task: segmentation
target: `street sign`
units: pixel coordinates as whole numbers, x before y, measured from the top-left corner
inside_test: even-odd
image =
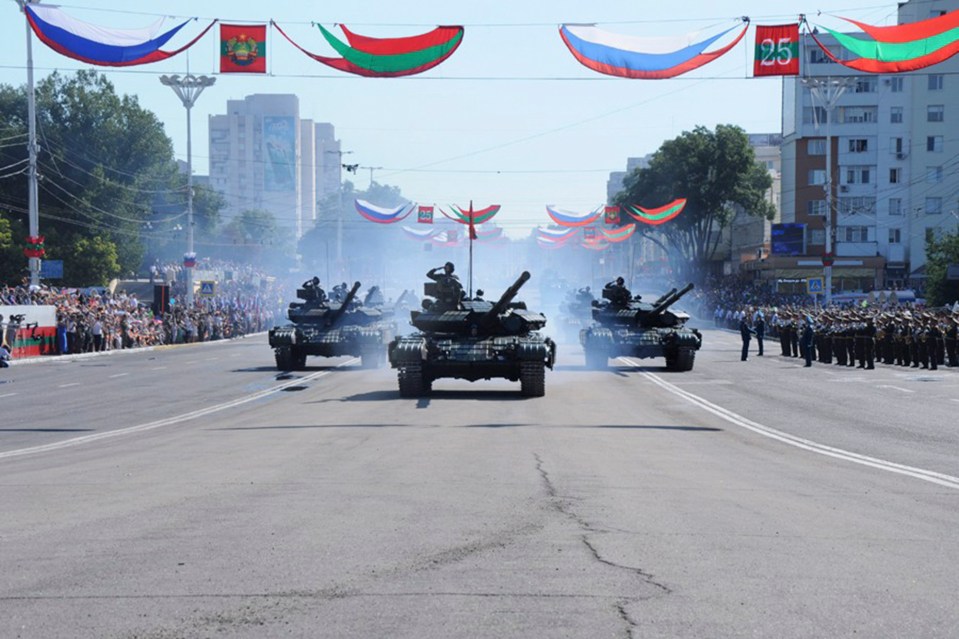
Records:
[[[807,293],[815,295],[819,295],[824,293],[824,285],[822,277],[812,277],[807,279]]]
[[[64,269],[63,260],[43,260],[41,264],[40,277],[43,279],[63,279]]]
[[[200,295],[205,297],[209,297],[215,295],[215,281],[200,281]]]

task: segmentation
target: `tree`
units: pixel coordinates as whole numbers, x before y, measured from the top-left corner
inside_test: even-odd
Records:
[[[766,193],[773,183],[768,171],[756,161],[754,152],[744,131],[733,125],[718,125],[713,132],[701,126],[663,144],[653,157],[648,168],[639,168],[626,178],[624,190],[613,201],[622,207],[637,203],[656,207],[678,198],[686,198],[687,203],[682,214],[660,227],[639,226],[641,233],[664,248],[675,271],[696,282],[707,272],[709,262],[716,250],[721,230],[728,225],[739,206],[749,214],[772,219],[776,209],[766,198]]]
[[[37,135],[41,151],[38,158],[41,233],[46,237],[48,251],[76,246],[80,238],[96,238],[114,244],[120,271],[137,271],[142,260],[144,250],[140,240],[141,227],[151,217],[154,198],[165,193],[175,193],[185,202],[176,169],[172,144],[155,114],[140,107],[136,97],[117,95],[112,84],[105,77],[93,71],[81,71],[69,78],[54,72],[37,85]],[[0,122],[5,122],[3,135],[25,135],[27,128],[26,90],[1,86],[0,91]],[[0,200],[26,219],[27,201],[27,179],[0,180]],[[17,162],[28,156],[24,137],[24,144],[0,148],[0,167]]]
[[[226,248],[229,254],[224,256],[235,260],[273,269],[289,269],[294,262],[292,234],[289,230],[278,225],[272,213],[259,209],[248,209],[222,227],[221,243],[234,249]]]
[[[68,249],[69,253],[60,259],[64,259],[64,283],[73,286],[106,286],[111,279],[118,276],[121,272],[117,247],[111,240],[101,236],[86,237],[77,235],[72,245]]]
[[[927,241],[926,252],[927,259],[926,268],[926,298],[928,306],[940,306],[954,303],[959,300],[959,280],[947,280],[947,269],[950,264],[959,264],[959,234],[949,233],[938,240],[931,238]]]

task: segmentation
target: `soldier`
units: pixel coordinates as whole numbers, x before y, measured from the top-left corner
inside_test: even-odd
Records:
[[[326,301],[326,293],[320,286],[320,280],[316,275],[313,278],[308,280],[303,283],[302,287],[307,296],[303,299],[310,300],[314,300],[321,303]]]
[[[624,277],[620,276],[605,285],[603,293],[603,297],[607,299],[612,303],[618,305],[626,305],[632,298],[631,293],[625,285]]]
[[[959,352],[957,352],[957,342],[959,342],[959,319],[954,315],[948,316],[948,324],[944,336],[944,346],[947,356],[948,366],[953,367],[959,366]]]
[[[926,324],[927,348],[929,367],[930,370],[938,370],[938,366],[939,358],[937,349],[942,335],[938,322],[934,316],[927,316]]]
[[[465,295],[465,293],[458,277],[454,273],[455,268],[452,262],[447,262],[441,267],[436,267],[427,272],[427,277],[437,283],[438,294],[437,301],[447,309],[456,309]]]
[[[805,359],[805,367],[811,367],[813,354],[814,333],[813,322],[811,317],[807,315],[805,321],[802,332],[802,343]]]
[[[756,333],[754,329],[750,327],[747,321],[747,316],[744,312],[740,320],[739,326],[742,342],[742,346],[741,361],[747,361],[750,340],[752,335]]]
[[[864,359],[864,368],[868,370],[875,368],[874,364],[875,356],[875,345],[877,329],[876,329],[873,317],[869,316],[866,320],[865,324],[862,330],[863,337]]]

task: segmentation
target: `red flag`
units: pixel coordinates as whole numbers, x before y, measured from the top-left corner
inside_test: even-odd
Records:
[[[434,206],[419,206],[418,208],[417,223],[433,224],[433,220]]]
[[[220,35],[221,42],[220,49],[220,73],[266,73],[266,25],[239,25],[221,24]]]
[[[619,223],[620,219],[620,206],[606,206],[604,211],[605,215],[605,223],[609,225],[614,225]]]
[[[469,210],[469,234],[470,240],[474,240],[478,239],[475,227],[474,220],[473,204],[471,199]]]
[[[769,26],[756,25],[755,41],[754,76],[787,75],[799,75],[799,24],[793,24]]]

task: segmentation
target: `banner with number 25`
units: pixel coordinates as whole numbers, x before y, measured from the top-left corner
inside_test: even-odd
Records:
[[[783,75],[799,75],[799,24],[794,24],[769,26],[756,25],[755,48],[754,76]]]

